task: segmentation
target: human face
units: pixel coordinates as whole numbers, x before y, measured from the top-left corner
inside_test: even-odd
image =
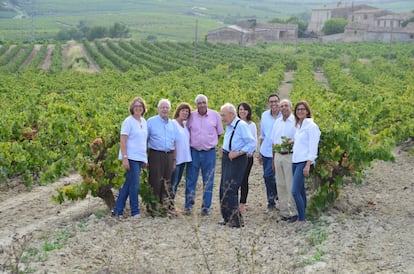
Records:
[[[187,120],[189,115],[189,109],[185,108],[183,110],[182,108],[179,112],[178,120],[179,118],[182,121]]]
[[[162,118],[166,120],[168,119],[170,112],[170,105],[169,107],[168,103],[165,102],[161,103],[161,104],[158,109],[158,112],[161,117]]]
[[[143,111],[144,109],[142,103],[138,102],[136,102],[133,106],[133,113],[134,113],[133,115],[138,117],[142,116]]]
[[[238,110],[238,112],[240,119],[245,120],[243,121],[247,121],[247,116],[249,113],[249,111],[245,109],[243,109],[245,108],[241,105]]]
[[[269,109],[271,109],[272,113],[278,113],[279,111],[279,100],[277,96],[273,96],[269,98],[268,103]]]
[[[292,111],[291,112],[291,107],[288,101],[284,100],[282,100],[279,105],[280,107],[280,111],[281,111],[283,116],[285,119],[289,117]]]
[[[224,110],[221,110],[221,117],[223,122],[227,125],[231,124],[232,120],[233,121],[235,114],[231,113],[226,109],[222,109]]]
[[[305,106],[306,105],[301,104],[296,107],[296,115],[300,121],[301,120],[302,120],[306,118],[308,114],[308,112]]]
[[[199,99],[197,102],[197,109],[199,113],[199,114],[203,115],[206,114],[208,105],[207,104],[206,100],[204,99]]]

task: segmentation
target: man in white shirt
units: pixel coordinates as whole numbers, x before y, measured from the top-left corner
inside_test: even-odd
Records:
[[[296,205],[291,192],[293,180],[292,163],[292,146],[295,133],[295,118],[292,112],[292,106],[290,101],[284,98],[279,105],[282,116],[277,119],[276,120],[273,126],[271,137],[273,146],[274,146],[273,153],[274,165],[277,183],[277,190],[279,201],[281,219],[290,222],[295,222],[297,219],[297,212]]]
[[[277,118],[281,116],[279,109],[279,102],[280,100],[278,94],[270,94],[268,97],[268,110],[264,111],[261,116],[260,127],[260,152],[258,156],[258,161],[263,167],[263,176],[265,184],[267,200],[267,208],[266,213],[270,213],[276,209],[276,201],[278,198],[276,183],[275,173],[273,169],[273,162],[272,147],[271,134],[274,122]]]

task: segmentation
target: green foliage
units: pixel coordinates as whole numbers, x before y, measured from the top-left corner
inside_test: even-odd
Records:
[[[124,180],[124,170],[117,159],[119,148],[119,127],[128,112],[127,106],[130,100],[138,95],[146,100],[148,107],[147,117],[156,114],[156,104],[160,98],[170,98],[173,107],[182,102],[192,103],[196,94],[203,93],[209,97],[209,108],[219,109],[222,104],[229,101],[235,104],[242,101],[249,102],[253,109],[253,119],[257,121],[266,106],[267,95],[276,91],[284,77],[284,70],[295,69],[294,84],[290,97],[293,103],[303,99],[310,103],[313,115],[322,132],[319,154],[311,180],[317,186],[308,206],[308,217],[315,218],[338,196],[345,177],[355,182],[363,181],[364,170],[375,160],[393,160],[392,149],[394,145],[414,136],[414,74],[414,54],[411,45],[394,43],[392,48],[379,43],[365,44],[263,44],[256,48],[230,45],[201,43],[197,45],[197,61],[194,65],[194,47],[192,43],[118,41],[103,41],[97,40],[92,43],[85,40],[84,44],[90,55],[102,69],[101,73],[87,74],[70,71],[62,72],[60,43],[55,44],[52,71],[30,70],[14,73],[0,73],[0,105],[3,113],[0,122],[0,178],[2,183],[17,176],[23,178],[26,185],[50,183],[74,170],[82,175],[82,181],[58,189],[53,199],[59,201],[83,199],[89,194],[103,198],[110,209],[114,199],[111,188],[119,188]],[[152,208],[154,200],[143,176],[141,192],[145,203]],[[314,79],[314,67],[324,71],[329,87],[325,87]],[[0,56],[6,59],[11,49]],[[18,51],[22,52],[23,45],[17,45]],[[388,53],[392,53],[393,59],[388,58]]]
[[[325,35],[330,35],[339,33],[343,33],[345,31],[345,27],[348,23],[349,22],[345,19],[341,18],[334,18],[326,21],[323,26],[322,31]]]

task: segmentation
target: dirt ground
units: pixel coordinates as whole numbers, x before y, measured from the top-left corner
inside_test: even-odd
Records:
[[[17,257],[20,261],[18,268],[24,272],[47,273],[349,273],[414,273],[414,206],[412,193],[414,189],[414,157],[396,147],[396,162],[377,162],[366,172],[366,183],[361,185],[345,184],[338,201],[319,219],[299,229],[294,225],[279,220],[277,212],[272,215],[265,214],[266,200],[261,168],[255,160],[250,180],[250,189],[245,217],[246,227],[239,229],[224,227],[217,224],[220,219],[218,192],[220,173],[219,162],[216,171],[212,215],[205,217],[200,216],[201,191],[199,187],[195,210],[192,216],[180,215],[176,217],[152,218],[142,209],[142,218],[137,220],[129,218],[119,221],[111,217],[103,202],[98,198],[89,197],[81,202],[69,202],[59,205],[49,200],[58,185],[77,182],[81,179],[76,174],[61,179],[53,185],[35,187],[29,192],[16,186],[0,193],[0,271],[7,273]],[[176,203],[179,209],[183,209],[184,187],[183,181],[179,187]]]

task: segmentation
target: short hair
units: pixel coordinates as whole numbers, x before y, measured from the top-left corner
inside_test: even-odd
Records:
[[[158,108],[162,105],[160,104],[167,103],[170,108],[171,108],[171,104],[169,100],[167,99],[161,99],[158,103],[157,108]]]
[[[297,102],[294,109],[295,123],[296,125],[299,121],[299,118],[297,117],[296,110],[299,106],[303,105],[307,111],[308,112],[306,118],[312,118],[312,116],[309,104],[305,101],[301,101]]]
[[[226,110],[230,113],[237,115],[235,114],[237,114],[236,109],[234,105],[230,103],[224,103],[226,104],[222,105],[220,109],[223,110],[225,109]]]
[[[290,108],[292,108],[292,104],[290,100],[288,99],[283,99],[278,103],[281,104],[282,104],[283,101],[287,102]]]
[[[134,114],[134,110],[133,110],[135,105],[137,104],[135,103],[141,103],[143,107],[143,110],[142,115],[144,115],[145,114],[147,110],[145,100],[140,97],[135,97],[130,104],[129,109],[129,110],[132,116]]]
[[[239,108],[242,106],[246,111],[247,109],[248,113],[246,117],[247,121],[251,121],[252,120],[251,115],[252,117],[252,110],[249,104],[245,102],[241,102],[237,107],[237,115],[240,119],[239,112]]]
[[[197,102],[201,99],[204,99],[208,105],[208,100],[207,96],[206,96],[203,94],[198,94],[195,98],[195,103],[197,106]]]
[[[279,95],[275,93],[271,93],[268,97],[267,99],[268,103],[271,97],[277,97],[280,102],[280,98]]]
[[[189,111],[189,116],[187,117],[190,117],[191,113],[191,107],[188,103],[184,102],[178,105],[176,110],[175,111],[174,115],[174,119],[178,118],[179,116],[180,111],[184,109],[188,109]]]

